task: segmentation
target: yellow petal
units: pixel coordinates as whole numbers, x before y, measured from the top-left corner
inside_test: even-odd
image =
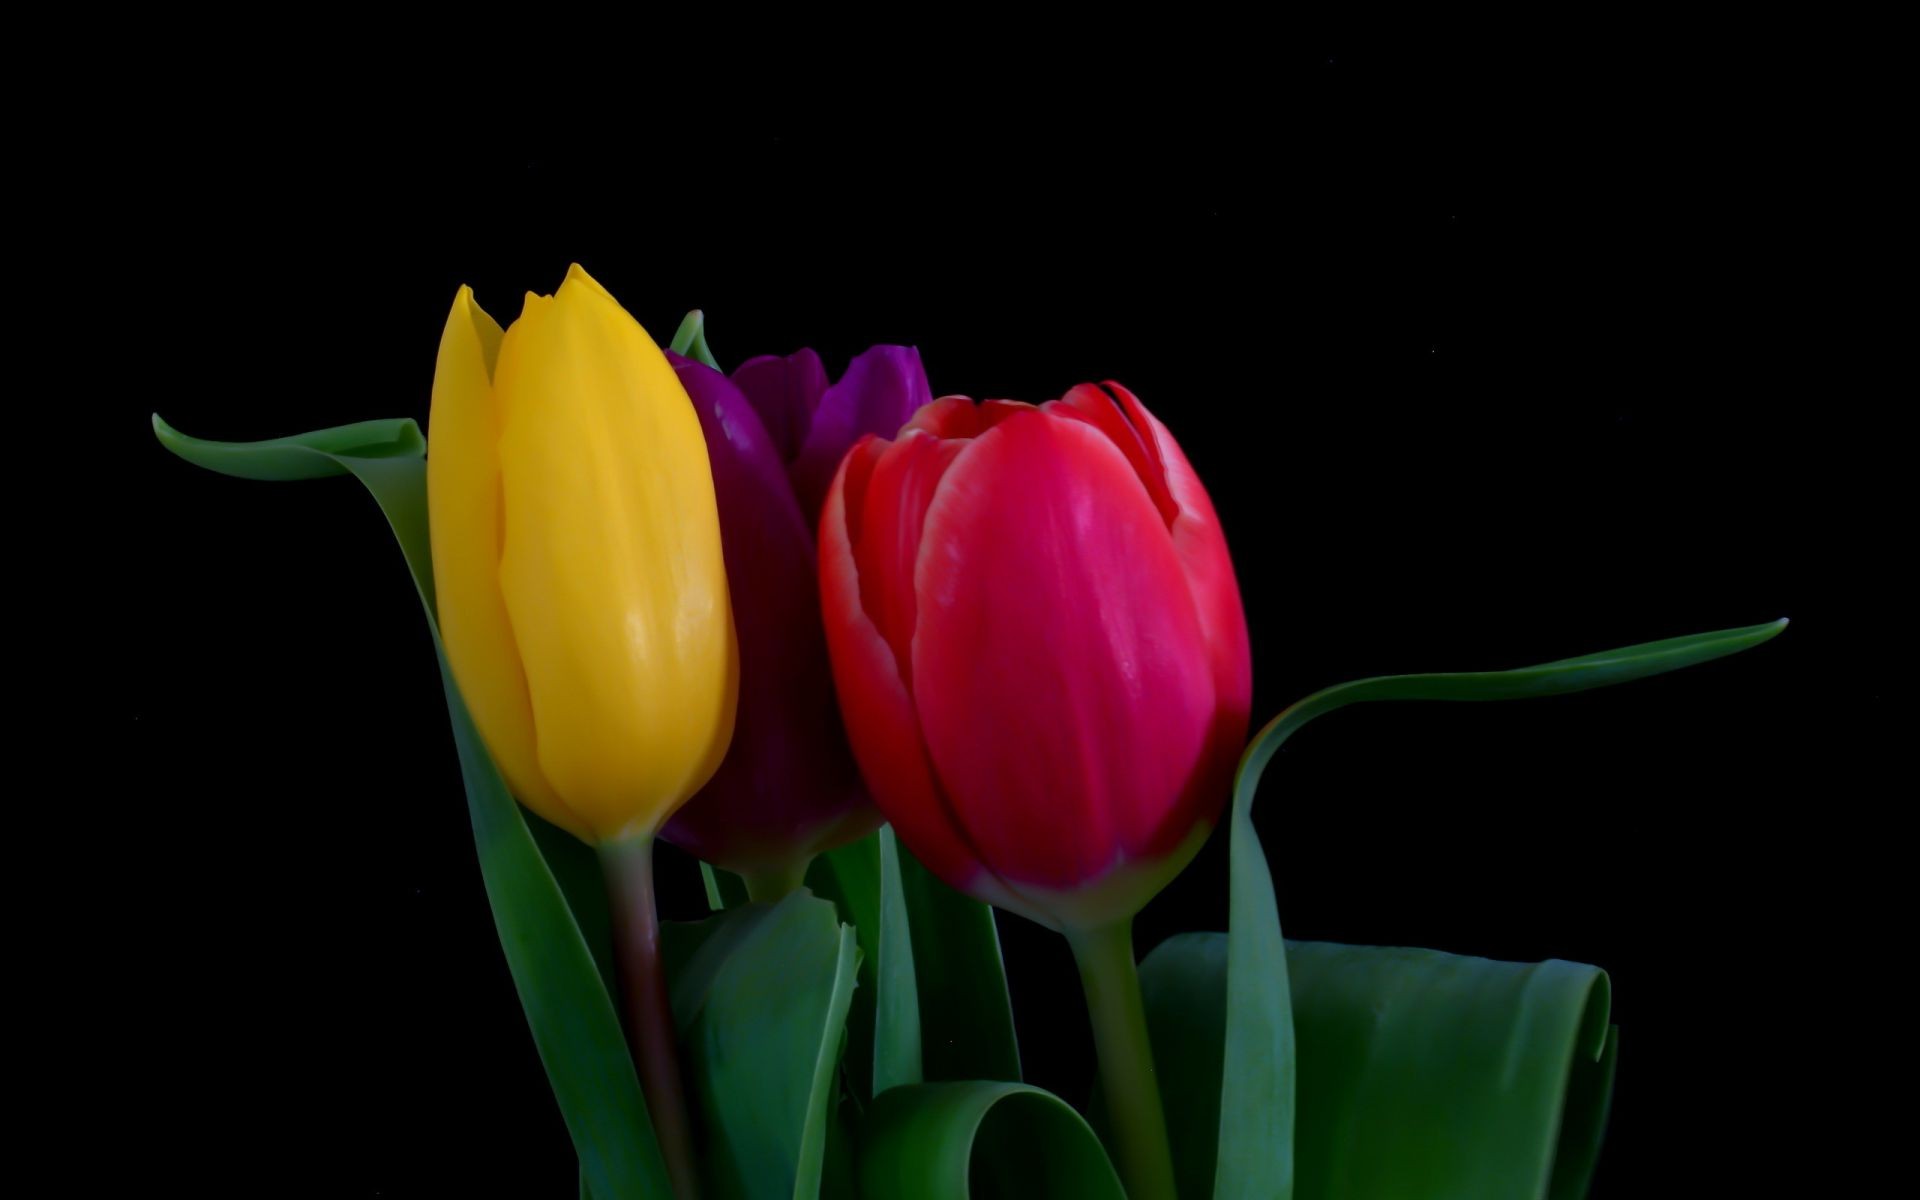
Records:
[[[498,449],[500,420],[490,380],[503,336],[499,325],[475,303],[470,289],[463,285],[456,296],[438,352],[429,421],[428,496],[434,572],[442,636],[451,669],[485,742],[516,796],[542,816],[583,838],[591,832],[560,800],[539,770],[531,704],[499,584],[501,544],[501,494]]]
[[[546,778],[603,841],[654,831],[713,774],[732,735],[738,667],[712,478],[697,414],[674,372],[645,330],[576,265],[554,298],[532,297],[504,340],[494,381],[502,419],[500,449],[505,521],[500,581],[531,692],[540,766]]]

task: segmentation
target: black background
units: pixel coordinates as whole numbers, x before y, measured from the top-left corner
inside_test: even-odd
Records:
[[[1510,706],[1368,706],[1317,722],[1275,761],[1258,811],[1289,936],[1598,963],[1612,974],[1623,1058],[1597,1195],[1715,1194],[1800,1180],[1835,1114],[1797,1081],[1832,1046],[1790,1034],[1833,964],[1804,948],[1832,931],[1824,905],[1849,884],[1830,847],[1853,822],[1810,718],[1884,719],[1880,692],[1829,688],[1842,625],[1831,597],[1879,557],[1874,468],[1831,447],[1863,426],[1806,332],[1826,300],[1802,284],[1813,249],[1774,108],[1732,105],[1755,86],[1726,63],[1557,53],[1529,62],[1333,45],[1165,75],[1090,61],[963,86],[941,75],[884,89],[852,76],[727,107],[632,90],[633,127],[575,124],[562,86],[507,101],[452,91],[421,111],[302,106],[271,90],[181,84],[133,107],[96,167],[134,208],[121,266],[147,288],[155,382],[123,396],[130,457],[109,525],[133,557],[136,669],[100,751],[163,780],[115,914],[127,1038],[157,1175],[227,1182],[227,1164],[256,1161],[337,1196],[564,1195],[572,1157],[493,937],[426,635],[403,567],[372,504],[351,481],[269,485],[219,478],[176,461],[145,438],[149,410],[197,436],[247,439],[426,409],[438,333],[460,282],[503,322],[578,259],[663,340],[687,307],[704,307],[721,361],[815,346],[833,371],[874,341],[917,344],[936,391],[1044,400],[1085,379],[1123,380],[1172,428],[1211,490],[1237,561],[1255,649],[1256,725],[1301,694],[1366,674],[1514,666],[1699,630],[1794,617],[1782,638],[1744,656],[1615,690]],[[1082,1100],[1092,1053],[1065,943],[1014,917],[1001,922],[1029,1079]],[[1141,953],[1171,932],[1224,926],[1225,849],[1218,839],[1138,922]],[[704,908],[691,865],[666,853],[662,903],[671,917]]]

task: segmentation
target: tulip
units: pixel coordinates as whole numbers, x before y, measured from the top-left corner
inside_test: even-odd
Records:
[[[675,373],[645,331],[577,265],[554,297],[528,296],[521,317],[505,332],[461,289],[440,346],[430,422],[429,505],[439,617],[449,663],[488,747],[516,795],[533,811],[590,842],[620,842],[651,833],[715,773],[732,735],[738,667],[713,480],[699,420]]]
[[[858,356],[832,388],[814,352],[749,360],[730,378],[696,361],[668,355],[700,418],[712,468],[741,660],[738,716],[731,745],[716,775],[667,825],[662,836],[706,861],[742,874],[754,898],[773,898],[795,887],[813,856],[867,834],[880,821],[854,766],[839,715],[820,617],[814,534],[819,499],[808,492],[814,479],[822,495],[840,458],[855,438],[869,432],[894,433],[929,396],[918,353],[907,347],[877,346]]]
[[[596,282],[575,265],[554,297],[528,295],[520,317],[504,332],[461,288],[443,334],[433,387],[427,484],[438,615],[448,662],[482,737],[514,794],[533,811],[597,846],[608,878],[629,1032],[666,1164],[683,1196],[693,1188],[693,1161],[658,953],[651,871],[652,835],[719,767],[735,723],[738,664],[714,485],[699,420],[677,376],[645,330]]]
[[[1251,682],[1246,624],[1223,534],[1207,493],[1167,429],[1124,387],[1083,385],[1045,406],[946,397],[920,411],[896,440],[866,439],[840,465],[820,520],[821,597],[837,687],[856,757],[881,810],[920,860],[954,887],[1063,931],[1074,949],[1086,987],[1121,1168],[1133,1197],[1171,1196],[1171,1171],[1131,950],[1131,916],[1190,860],[1218,818],[1246,730]]]
[[[1091,925],[1134,912],[1192,855],[1218,816],[1246,729],[1251,680],[1245,621],[1223,535],[1205,490],[1168,431],[1123,387],[1085,385],[1044,406],[945,398],[922,410],[896,440],[868,439],[848,455],[829,495],[819,534],[823,606],[838,687],[856,754],[881,809],[924,863],[953,886],[1055,927]]]
[[[853,358],[840,380],[829,386],[819,356],[806,348],[789,357],[763,356],[745,361],[731,376],[758,413],[788,471],[810,530],[815,526],[828,489],[848,449],[866,434],[891,438],[919,409],[933,400],[918,351],[913,347],[878,345]]]

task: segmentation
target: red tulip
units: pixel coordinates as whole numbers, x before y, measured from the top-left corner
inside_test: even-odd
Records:
[[[864,438],[841,463],[820,521],[821,589],[835,681],[855,755],[880,808],[919,859],[955,887],[1057,928],[1092,928],[1132,914],[1189,861],[1218,817],[1246,731],[1251,682],[1245,619],[1224,537],[1206,491],[1167,430],[1126,388],[1083,385],[1045,406],[947,397],[922,408],[896,440]]]

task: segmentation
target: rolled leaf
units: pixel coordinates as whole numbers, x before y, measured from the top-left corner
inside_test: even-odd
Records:
[[[1226,1020],[1214,1196],[1221,1200],[1284,1200],[1294,1194],[1295,1156],[1299,1148],[1295,1125],[1295,1036],[1288,970],[1268,864],[1252,822],[1252,800],[1265,767],[1289,735],[1315,717],[1352,703],[1376,700],[1496,700],[1547,696],[1620,683],[1704,662],[1756,646],[1777,635],[1788,623],[1782,621],[1662,640],[1509,671],[1379,677],[1341,684],[1308,697],[1282,712],[1253,739],[1241,761],[1233,796]]]
[[[1608,1021],[1608,977],[1596,967],[1559,961],[1518,964],[1418,950],[1287,942],[1301,1101],[1296,1132],[1296,1200],[1353,1200],[1381,1195],[1423,1200],[1455,1197],[1570,1200],[1585,1194],[1603,1131],[1618,1040]],[[1212,1181],[1225,1037],[1227,936],[1204,932],[1173,937],[1156,949],[1142,966],[1142,984],[1182,1195],[1207,1195]]]
[[[1121,1184],[1097,1137],[1078,1112],[1050,1093],[1019,1083],[969,1081],[927,1084],[891,1089],[878,1097],[862,1128],[859,1175],[863,1196],[928,1200],[1126,1200]]]

